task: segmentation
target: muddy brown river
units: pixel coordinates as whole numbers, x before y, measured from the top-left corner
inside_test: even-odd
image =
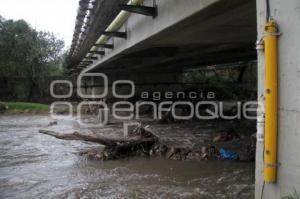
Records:
[[[254,163],[246,163],[227,161],[203,161],[199,162],[166,160],[159,158],[142,158],[103,162],[87,160],[78,154],[81,151],[97,147],[98,145],[80,141],[65,141],[37,133],[38,129],[46,126],[52,119],[48,116],[0,116],[0,199],[8,198],[15,199],[26,198],[30,199],[47,198],[80,198],[84,199],[97,198],[192,198],[254,198]],[[178,137],[183,136],[189,137],[186,133],[191,129],[185,128],[180,124],[174,124],[170,126],[158,126],[154,128],[170,131]],[[80,128],[75,120],[62,120],[55,128],[66,131],[70,131]],[[104,130],[111,133],[120,129],[120,125],[105,126]],[[192,130],[197,131],[202,126],[194,126]],[[199,136],[206,137],[206,136],[199,133]],[[177,129],[181,134],[177,135]],[[191,140],[196,139],[192,136]]]

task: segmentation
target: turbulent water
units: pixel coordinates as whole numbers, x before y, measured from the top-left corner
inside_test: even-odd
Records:
[[[166,160],[158,158],[146,158],[101,162],[87,160],[80,156],[78,152],[88,149],[97,147],[97,145],[79,141],[64,141],[37,133],[38,129],[47,125],[51,119],[47,116],[0,116],[0,198],[36,198],[152,198],[254,198],[254,164],[222,161],[205,161],[199,162]],[[59,121],[58,128],[69,131],[79,128],[75,121]],[[110,132],[119,131],[120,126],[111,125],[103,130]],[[185,136],[184,128],[179,132]],[[164,128],[166,132],[172,129]],[[172,131],[177,128],[176,123]]]

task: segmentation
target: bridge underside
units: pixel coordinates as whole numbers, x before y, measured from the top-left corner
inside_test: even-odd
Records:
[[[127,74],[138,73],[147,71],[160,72],[172,72],[181,71],[188,68],[239,61],[256,60],[255,40],[256,42],[256,6],[255,1],[251,0],[244,1],[236,0],[228,1],[217,1],[180,21],[163,29],[155,34],[150,36],[145,39],[135,42],[134,35],[139,34],[138,29],[130,28],[130,21],[128,24],[129,37],[128,41],[114,38],[115,43],[131,43],[118,52],[112,55],[108,54],[108,58],[95,63],[91,71],[94,72],[105,72],[108,74]],[[151,22],[147,28],[151,29]],[[134,13],[132,17],[137,16]]]
[[[190,89],[186,83],[182,80],[182,72],[187,69],[203,67],[214,65],[242,61],[257,60],[257,55],[255,47],[255,42],[257,37],[256,26],[256,2],[253,0],[210,0],[203,1],[193,0],[184,1],[180,0],[157,0],[158,10],[158,16],[154,18],[132,13],[125,26],[119,30],[124,31],[127,27],[127,40],[119,38],[110,39],[108,43],[114,43],[114,50],[106,49],[103,58],[99,55],[96,61],[84,71],[89,72],[98,72],[105,73],[108,77],[110,87],[115,80],[133,80],[136,86],[135,99],[138,99],[143,91],[153,92],[156,91],[162,92],[169,91],[182,91]],[[86,90],[87,94],[93,92],[102,93],[103,82],[95,80],[86,84],[91,88]],[[193,85],[193,90],[200,90],[204,85],[197,84]],[[127,93],[128,87],[122,87],[120,93]],[[112,98],[110,91],[107,98]],[[149,5],[152,1],[144,1]]]

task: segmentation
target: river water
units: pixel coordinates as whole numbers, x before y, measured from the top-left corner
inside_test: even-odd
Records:
[[[98,147],[98,145],[80,141],[67,141],[61,140],[37,133],[38,129],[46,126],[52,120],[47,116],[0,116],[0,199],[13,198],[17,199],[26,198],[30,199],[47,198],[161,198],[254,198],[254,164],[225,161],[204,161],[200,162],[167,160],[158,158],[142,158],[103,162],[87,160],[78,153],[84,150]],[[72,131],[79,128],[75,121],[59,121],[58,128],[65,131]],[[112,132],[121,126],[110,125],[103,130]],[[180,124],[175,124],[171,129],[181,129]]]

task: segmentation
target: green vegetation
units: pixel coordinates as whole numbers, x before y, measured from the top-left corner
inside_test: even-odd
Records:
[[[64,42],[56,37],[53,33],[42,31],[38,31],[34,29],[24,20],[7,20],[0,16],[0,78],[2,86],[7,87],[9,84],[10,91],[9,96],[0,96],[4,99],[14,99],[32,101],[36,94],[41,93],[42,89],[38,80],[50,76],[57,76],[63,74],[63,65],[66,52],[63,52]],[[7,84],[8,79],[14,79]]]
[[[22,20],[12,21],[14,20],[6,20],[0,16],[0,76],[7,77],[31,77],[33,80],[36,76],[53,75],[58,75],[62,69],[62,65],[64,41],[57,38],[53,33],[41,31],[37,31],[31,27],[26,21]]]
[[[257,80],[257,63],[252,61],[248,62],[240,62],[228,64],[217,65],[213,65],[195,69],[192,69],[184,72],[183,77],[183,81],[189,83],[215,84],[226,83],[235,83],[252,84],[250,85],[256,84]]]
[[[1,104],[6,106],[7,108],[8,109],[2,112],[10,114],[23,113],[45,113],[49,112],[49,106],[44,104],[35,103],[21,102],[1,102]]]
[[[215,92],[218,98],[224,99],[257,100],[257,64],[254,60],[249,62],[240,62],[216,65],[205,66],[197,68],[184,71],[182,81],[191,85],[191,87],[195,85],[202,85],[202,87]]]

